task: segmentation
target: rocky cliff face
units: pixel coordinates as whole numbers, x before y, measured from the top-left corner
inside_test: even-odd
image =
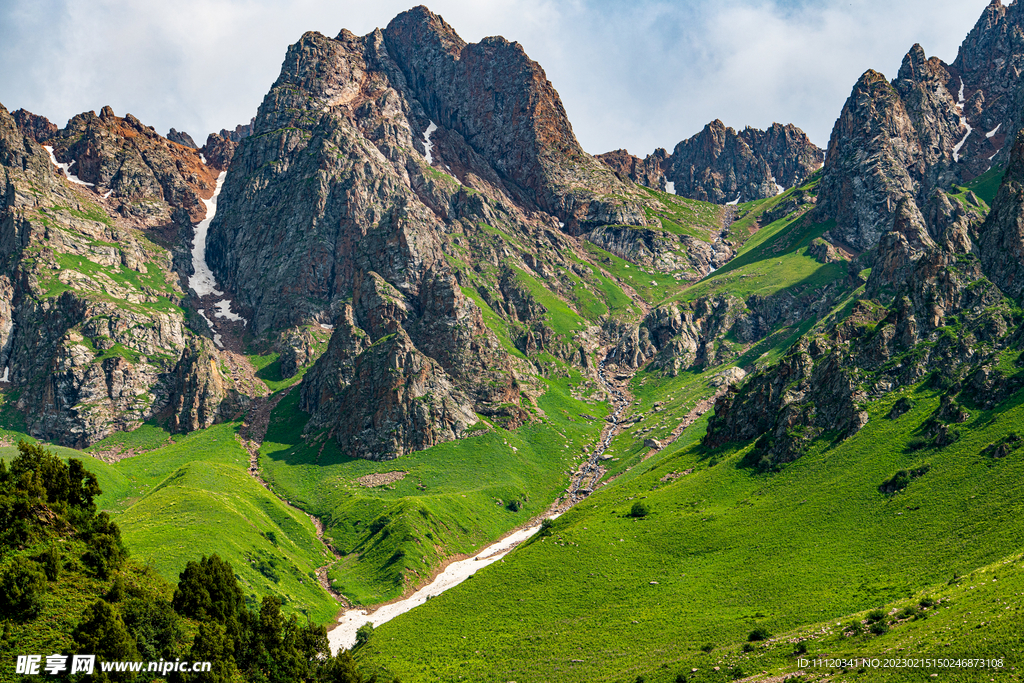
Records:
[[[186,430],[211,424],[201,410],[193,420],[187,414],[199,393],[210,410],[219,399],[205,387],[219,370],[215,367],[192,387],[175,372],[176,367],[197,363],[198,339],[185,325],[184,296],[171,267],[171,254],[143,237],[148,212],[137,221],[114,212],[112,206],[94,186],[71,182],[36,139],[60,144],[54,135],[96,162],[92,170],[118,187],[128,187],[129,167],[137,178],[155,178],[140,149],[155,158],[171,144],[148,138],[139,125],[122,118],[96,124],[88,115],[79,118],[83,131],[80,139],[66,133],[73,127],[57,132],[42,119],[23,112],[16,119],[0,106],[0,340],[1,389],[8,391],[34,436],[68,446],[84,447],[116,431],[133,429],[149,418],[168,416],[175,427]],[[119,140],[110,129],[131,124],[136,137],[145,137],[150,143],[134,142],[127,133]],[[172,207],[155,197],[148,199],[162,215],[170,214]],[[104,170],[119,159],[118,171],[108,176]],[[224,380],[221,401],[230,393],[230,380]],[[141,181],[137,186],[164,190]]]
[[[892,225],[900,202],[907,196],[922,210],[936,189],[948,191],[954,183],[964,183],[1008,161],[1009,145],[1020,128],[1024,93],[1017,75],[1024,66],[1024,9],[1017,3],[1007,7],[993,0],[961,47],[957,59],[949,65],[936,58],[928,59],[919,44],[907,53],[896,79],[888,84],[882,75],[870,70],[858,81],[832,133],[820,194],[820,218],[838,221],[830,236],[859,250],[872,248]]]
[[[665,149],[659,148],[652,154],[643,159],[634,156],[624,149],[617,150],[603,154],[599,154],[595,158],[613,170],[620,179],[664,191],[666,187],[665,174],[664,170],[669,156]]]
[[[514,359],[485,325],[478,305],[462,291],[469,286],[512,325],[517,346],[579,356],[579,352],[544,323],[545,307],[520,305],[531,297],[512,284],[529,272],[557,290],[563,287],[551,274],[573,265],[566,235],[583,233],[607,224],[644,226],[650,195],[623,181],[579,147],[558,96],[540,68],[518,45],[497,37],[468,45],[439,17],[420,7],[400,15],[385,29],[360,38],[344,30],[334,39],[310,32],[290,48],[280,76],[261,106],[250,136],[242,138],[234,152],[208,243],[208,260],[223,285],[236,296],[257,335],[297,327],[314,320],[337,325],[329,349],[305,377],[302,406],[311,412],[310,429],[329,429],[347,450],[362,457],[387,458],[462,435],[479,413],[511,427],[527,421],[535,368]]]
[[[893,226],[882,235],[870,259],[871,272],[863,298],[846,318],[832,318],[797,343],[778,366],[755,373],[743,387],[719,399],[703,443],[713,447],[729,442],[757,439],[747,463],[769,470],[799,457],[814,439],[827,434],[843,439],[859,430],[869,418],[862,404],[929,377],[948,392],[947,400],[958,394],[979,405],[992,406],[1013,390],[995,364],[1014,341],[1014,308],[1003,292],[1020,294],[1012,253],[1021,209],[1015,186],[1020,169],[1012,165],[992,215],[980,230],[980,243],[976,247],[971,238],[983,220],[980,211],[936,188],[921,212],[912,197],[903,197],[894,210]],[[927,435],[941,446],[950,433],[939,415]],[[889,84],[875,79],[874,87],[887,88]]]
[[[200,221],[206,212],[201,199],[212,195],[216,179],[211,169],[201,162],[199,150],[166,140],[129,113],[123,118],[115,116],[110,107],[104,107],[99,116],[92,112],[83,113],[71,119],[66,126],[43,140],[31,125],[25,129],[33,132],[37,141],[51,148],[57,161],[70,166],[68,173],[89,184],[118,212],[133,221],[155,226],[171,222],[170,214],[175,209],[183,209],[194,223]]]
[[[822,166],[823,151],[815,146],[800,129],[792,125],[773,124],[766,132],[749,127],[738,133],[717,120],[705,127],[699,134],[678,144],[670,156],[662,148],[642,160],[621,149],[596,157],[625,179],[649,187],[665,190],[669,182],[674,193],[685,197],[722,204],[737,200],[742,202],[775,196],[786,189],[801,183]]]
[[[993,204],[992,210],[984,224],[979,229],[980,258],[987,274],[998,287],[1017,301],[1021,301],[1024,294],[1024,134],[1019,134],[1012,151],[1003,183]]]
[[[972,129],[963,146],[961,154],[967,177],[979,176],[994,164],[1001,166],[1007,163],[1012,144],[1022,126],[1021,111],[1024,95],[1019,76],[1024,66],[1024,8],[1017,2],[1005,7],[999,0],[992,0],[961,46],[957,58],[948,68],[956,92],[962,87],[962,98],[965,102],[964,115]]]

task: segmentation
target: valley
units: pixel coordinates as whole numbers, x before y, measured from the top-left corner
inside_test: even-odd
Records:
[[[495,36],[467,44],[442,17],[418,6],[367,35],[305,33],[290,48],[252,123],[209,136],[202,147],[177,130],[164,137],[130,114],[83,112],[62,128],[27,110],[0,111],[0,462],[0,522],[21,540],[0,548],[0,582],[43,566],[36,616],[0,617],[4,658],[37,647],[63,653],[81,645],[88,610],[114,614],[138,652],[154,652],[155,624],[179,623],[159,656],[177,658],[215,647],[239,668],[210,680],[292,681],[270,658],[254,658],[247,618],[306,628],[307,681],[329,669],[338,681],[676,683],[1022,679],[1024,416],[1024,135],[1018,67],[1024,68],[1024,6],[993,1],[949,65],[913,45],[893,81],[870,69],[854,84],[825,152],[792,123],[737,131],[716,119],[691,138],[641,157],[622,149],[592,157],[579,145],[555,87],[520,45]],[[79,477],[66,487],[99,485],[94,502],[50,500],[18,442],[44,445]],[[171,595],[201,559],[239,592],[197,611]],[[810,662],[886,657],[980,659],[985,667],[876,668]],[[122,593],[142,581],[166,615],[145,623]],[[122,541],[130,559],[96,564],[95,526]]]

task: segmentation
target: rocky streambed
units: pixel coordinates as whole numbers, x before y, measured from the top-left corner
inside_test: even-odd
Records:
[[[371,612],[363,609],[353,609],[345,611],[334,628],[327,633],[332,652],[355,646],[357,629],[368,623],[378,626],[425,603],[429,599],[461,583],[482,568],[501,560],[520,544],[541,530],[541,524],[536,524],[514,531],[487,547],[471,558],[451,563],[429,584],[405,598],[382,606]],[[608,394],[613,411],[603,431],[598,445],[575,473],[565,495],[553,505],[546,517],[553,519],[591,494],[605,472],[601,462],[609,445],[620,429],[620,419],[631,401],[623,385],[616,385],[607,373],[605,360],[598,366],[598,378]],[[618,380],[628,382],[629,377]]]

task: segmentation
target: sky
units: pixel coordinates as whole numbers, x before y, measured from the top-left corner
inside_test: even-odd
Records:
[[[763,129],[775,122],[797,124],[821,147],[827,146],[832,126],[858,77],[870,67],[893,79],[908,48],[919,42],[928,54],[950,61],[990,0],[633,0],[431,0],[427,7],[444,17],[468,43],[495,34],[517,42],[543,67],[562,99],[577,136],[586,151],[595,154],[623,147],[642,157],[658,147],[672,148],[716,118],[739,130],[748,125]],[[110,105],[119,116],[130,112],[165,136],[171,127],[189,132],[201,146],[207,133],[250,121],[277,76],[287,47],[311,29],[333,37],[344,27],[362,36],[412,6],[412,0],[81,0],[0,0],[0,102],[11,111],[21,108],[46,116],[59,126],[78,113]]]

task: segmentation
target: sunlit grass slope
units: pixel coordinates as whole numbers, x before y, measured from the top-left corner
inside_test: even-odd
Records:
[[[416,610],[380,627],[362,656],[400,674],[404,681],[626,681],[641,675],[648,681],[673,681],[678,672],[703,656],[702,646],[738,650],[755,628],[775,634],[913,598],[923,591],[1020,552],[1024,542],[1024,457],[1019,450],[1000,460],[988,455],[985,447],[1019,428],[1024,415],[1024,395],[1018,395],[993,411],[974,410],[960,441],[943,449],[908,450],[915,433],[940,404],[932,390],[916,388],[914,410],[893,421],[885,417],[899,393],[871,406],[871,422],[850,440],[837,444],[821,440],[810,453],[777,474],[760,474],[739,465],[748,447],[708,452],[691,439],[635,477],[606,488],[556,521],[551,534]],[[931,469],[895,496],[881,493],[878,487],[900,470],[926,466]],[[977,646],[972,618],[942,633],[951,648]],[[630,516],[631,506],[639,499],[651,510],[642,520]]]

